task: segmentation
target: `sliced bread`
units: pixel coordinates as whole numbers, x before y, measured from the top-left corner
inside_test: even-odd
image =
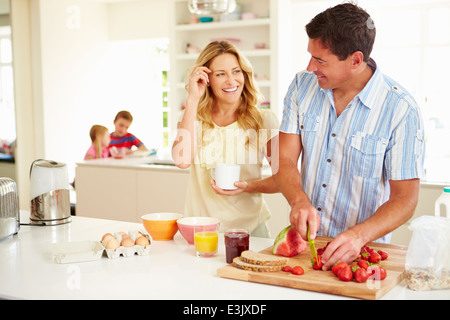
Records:
[[[288,261],[288,258],[265,254],[248,250],[247,251],[243,251],[241,254],[241,260],[249,264],[268,266],[282,266],[282,267],[286,265]]]
[[[285,266],[281,265],[275,265],[277,266],[269,265],[263,265],[251,264],[243,261],[241,257],[237,257],[233,259],[233,265],[237,268],[242,269],[247,271],[262,272],[273,272],[283,270],[281,269]]]

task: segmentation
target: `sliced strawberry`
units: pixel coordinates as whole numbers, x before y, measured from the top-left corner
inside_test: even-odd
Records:
[[[294,266],[296,267],[292,268],[291,273],[295,275],[303,275],[304,273],[304,271],[302,267],[300,266]]]
[[[292,268],[291,267],[287,265],[288,266],[283,267],[282,271],[286,272],[290,272]]]
[[[311,261],[313,265],[313,269],[316,270],[321,270],[323,266],[323,264],[321,260],[321,255],[318,255],[317,258],[318,259],[314,258]]]

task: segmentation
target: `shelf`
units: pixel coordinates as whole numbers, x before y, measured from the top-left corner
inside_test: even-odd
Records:
[[[270,80],[259,80],[261,81],[256,80],[257,85],[261,88],[270,87],[271,85],[271,84]],[[180,82],[175,86],[179,89],[185,89],[185,83],[181,82]]]
[[[280,100],[278,96],[278,71],[277,67],[278,49],[278,37],[274,35],[278,30],[277,23],[279,15],[278,9],[279,3],[292,0],[240,0],[242,12],[254,12],[258,18],[246,20],[220,21],[220,16],[213,15],[215,21],[207,23],[190,23],[192,16],[187,7],[187,0],[170,0],[173,4],[173,14],[171,26],[171,42],[173,46],[171,52],[171,60],[170,81],[172,88],[169,99],[169,106],[171,111],[170,118],[170,127],[175,129],[179,116],[176,111],[185,103],[186,94],[184,81],[190,66],[194,65],[200,53],[193,50],[187,53],[186,48],[188,44],[201,50],[211,41],[221,39],[229,39],[234,44],[233,38],[241,41],[235,43],[241,54],[247,58],[252,65],[254,76],[260,80],[254,80],[267,101],[270,101],[270,108],[276,112]],[[262,44],[266,45],[264,49],[255,49]]]
[[[271,52],[270,49],[257,49],[253,50],[241,50],[240,53],[245,56],[248,57],[270,57]],[[192,53],[188,54],[180,54],[176,55],[176,59],[179,60],[196,60],[199,54],[200,53]]]
[[[270,26],[270,18],[259,18],[257,19],[246,20],[226,21],[212,22],[206,23],[186,24],[176,25],[174,30],[181,31],[185,31],[208,30],[214,29],[233,28],[245,27],[262,26]]]

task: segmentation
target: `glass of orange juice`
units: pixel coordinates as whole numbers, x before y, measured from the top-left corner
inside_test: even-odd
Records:
[[[217,255],[218,243],[218,230],[219,226],[217,225],[215,229],[213,229],[209,226],[208,230],[206,230],[205,226],[198,225],[194,225],[194,246],[197,257],[209,257]]]

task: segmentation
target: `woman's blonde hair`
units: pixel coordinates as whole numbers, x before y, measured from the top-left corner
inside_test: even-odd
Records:
[[[90,130],[90,137],[95,149],[96,153],[96,158],[100,158],[102,154],[102,146],[100,137],[106,134],[106,133],[110,134],[107,128],[101,125],[93,125]]]
[[[236,112],[238,125],[244,130],[252,129],[258,132],[262,127],[262,117],[258,107],[263,98],[256,85],[251,64],[245,57],[241,55],[236,47],[228,41],[213,41],[204,48],[197,59],[195,65],[192,69],[202,66],[209,68],[214,58],[220,55],[228,53],[234,55],[237,59],[245,79],[243,91],[241,97],[241,103]],[[209,86],[201,98],[199,102],[197,114],[197,119],[202,122],[202,128],[203,134],[206,130],[214,128],[211,113],[214,103],[215,98],[211,88]]]

